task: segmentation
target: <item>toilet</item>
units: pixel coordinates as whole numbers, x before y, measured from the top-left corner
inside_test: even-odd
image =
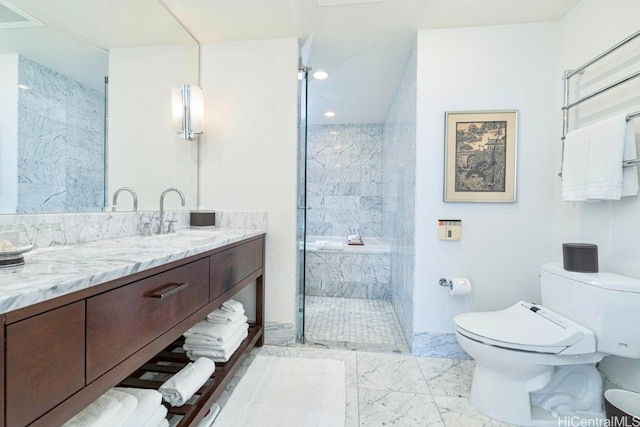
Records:
[[[469,399],[473,407],[491,417],[514,424],[532,426],[556,426],[560,423],[578,419],[603,419],[602,380],[596,365],[604,356],[611,355],[640,359],[640,336],[634,326],[640,324],[640,280],[606,272],[584,273],[565,271],[561,264],[544,264],[541,273],[541,304],[520,301],[501,311],[464,313],[454,317],[457,341],[475,361],[472,386]]]

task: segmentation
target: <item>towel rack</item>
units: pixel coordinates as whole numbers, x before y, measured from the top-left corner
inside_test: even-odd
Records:
[[[640,30],[639,30],[605,51],[595,57],[576,69],[569,69],[565,70],[563,78],[564,87],[563,108],[562,106],[563,116],[563,123],[561,140],[563,145],[562,150],[564,154],[564,143],[569,127],[569,110],[574,107],[580,104],[614,88],[630,81],[640,76],[640,70],[634,72],[622,78],[578,99],[573,102],[569,102],[570,98],[570,79],[577,74],[583,74],[587,68],[633,40],[640,37]],[[640,158],[623,161],[622,167],[631,167],[640,164]],[[640,111],[638,111],[627,115],[627,121],[640,117]],[[561,176],[562,172],[558,174]]]

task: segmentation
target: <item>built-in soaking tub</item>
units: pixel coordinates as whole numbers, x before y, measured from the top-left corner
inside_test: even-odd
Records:
[[[346,245],[346,237],[326,236],[307,236],[306,243],[306,266],[305,295],[356,298],[385,299],[391,298],[390,279],[390,247],[383,239],[374,237],[363,237],[364,246]],[[326,240],[344,243],[342,250],[316,250],[316,242],[320,240]]]

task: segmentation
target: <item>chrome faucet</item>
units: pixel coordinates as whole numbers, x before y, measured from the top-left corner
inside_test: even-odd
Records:
[[[138,200],[136,192],[131,188],[129,187],[122,187],[115,191],[115,192],[113,196],[112,205],[112,211],[116,211],[117,199],[120,192],[125,191],[130,192],[133,198],[133,212],[137,211]]]
[[[164,229],[163,225],[164,221],[164,198],[166,194],[172,191],[176,192],[180,195],[181,201],[181,206],[184,207],[185,205],[185,197],[182,191],[174,187],[170,187],[162,192],[160,199],[160,211],[159,216],[160,214],[159,234],[164,234]]]

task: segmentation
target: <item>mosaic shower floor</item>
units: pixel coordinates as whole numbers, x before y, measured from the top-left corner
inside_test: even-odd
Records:
[[[411,353],[410,349],[406,342],[398,320],[390,300],[329,297],[305,296],[305,344],[333,348],[353,350],[366,350],[405,353]]]

